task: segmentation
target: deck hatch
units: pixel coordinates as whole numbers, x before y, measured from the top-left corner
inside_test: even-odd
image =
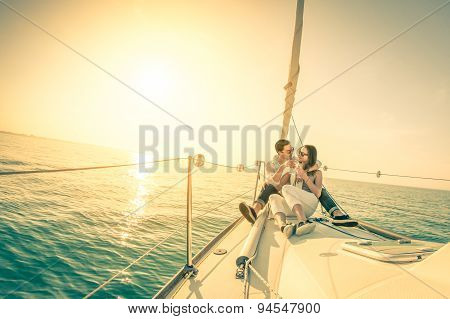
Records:
[[[436,249],[419,242],[405,242],[390,240],[385,241],[371,241],[370,243],[366,241],[359,241],[345,242],[342,246],[343,249],[352,253],[373,259],[385,262],[399,263],[406,262],[413,262],[422,260],[436,251]]]

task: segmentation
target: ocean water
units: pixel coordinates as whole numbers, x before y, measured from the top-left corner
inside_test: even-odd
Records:
[[[172,234],[170,238],[95,294],[93,298],[150,298],[185,264],[185,235],[186,173],[174,171],[174,163],[169,163],[165,174],[162,166],[154,173],[140,173],[136,167],[125,167],[97,170],[44,174],[0,176],[0,298],[81,298],[167,237]],[[438,242],[447,242],[450,238],[450,192],[444,191],[385,185],[330,179],[325,179],[328,189],[352,216],[373,223],[414,238]],[[0,171],[48,169],[138,162],[136,155],[113,149],[33,137],[0,133]],[[195,254],[226,226],[240,216],[236,205],[243,200],[252,201],[255,176],[255,172],[230,172],[220,167],[215,173],[193,172],[193,248]],[[377,206],[366,202],[376,203],[387,207]]]

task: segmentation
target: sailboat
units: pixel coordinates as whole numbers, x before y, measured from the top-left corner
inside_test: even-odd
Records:
[[[415,240],[359,220],[358,227],[344,228],[335,226],[325,214],[317,211],[313,216],[316,227],[314,232],[303,236],[286,238],[279,230],[268,204],[259,214],[254,224],[250,224],[242,217],[237,219],[212,240],[196,255],[192,257],[192,182],[190,172],[188,178],[187,219],[187,248],[186,265],[176,273],[153,298],[211,299],[286,298],[292,299],[305,298],[448,298],[450,294],[450,276],[444,275],[450,268],[450,243],[445,244]],[[299,74],[299,61],[303,20],[304,0],[297,1],[295,29],[289,75],[286,91],[285,106],[281,138],[287,137]],[[189,170],[203,159],[189,157]],[[295,216],[288,216],[288,220],[294,221]],[[260,175],[258,169],[257,186]]]

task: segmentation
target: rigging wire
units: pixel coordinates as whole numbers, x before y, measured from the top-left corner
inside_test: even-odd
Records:
[[[423,284],[427,286],[434,291],[445,298],[448,298],[430,285],[425,282],[407,270],[405,269],[399,264],[394,263],[395,267],[396,266],[408,275],[409,275]],[[332,198],[333,202],[344,212],[347,214],[347,212],[343,209],[341,205],[337,204],[337,203],[332,196]],[[367,231],[363,226],[362,228]],[[370,230],[369,232],[371,233]],[[327,224],[326,226],[328,226]],[[343,232],[342,230],[341,232]]]
[[[180,227],[163,239],[149,249],[142,255],[129,264],[129,265],[118,272],[116,273],[92,291],[90,293],[83,297],[83,299],[87,299],[89,298],[97,292],[102,289],[115,279],[117,277],[138,262],[148,255],[157,248],[183,229],[186,226],[184,225]]]
[[[251,169],[256,168],[254,167],[258,165],[247,166],[241,165],[243,166],[237,165],[235,166],[222,164],[206,161],[204,163],[210,164],[215,166],[228,168],[237,169],[242,168],[242,170],[247,169]]]
[[[129,90],[142,98],[148,102],[180,123],[192,129],[192,127],[188,125],[180,119],[165,109],[145,95],[129,84],[122,80],[117,76],[100,65],[68,44],[69,43],[63,41],[45,28],[9,4],[4,1],[0,0],[0,5],[2,5],[8,9],[12,12],[26,21],[68,49],[96,68],[116,81]]]
[[[384,176],[395,177],[403,178],[418,179],[426,180],[443,181],[450,182],[450,179],[441,178],[429,177],[425,177],[406,175],[393,174],[385,173],[381,173],[380,171],[376,172],[361,171],[344,169],[332,168],[325,166],[324,165],[324,170],[334,170],[338,171],[355,173],[364,174],[375,175],[378,177]],[[302,140],[296,124],[295,120],[293,116],[291,116],[296,132],[301,144],[301,147],[304,146],[303,140]]]
[[[418,215],[416,216],[422,216],[432,218],[439,218],[438,216],[434,216],[426,214],[425,215],[422,211],[420,212],[416,210],[409,210],[394,206],[386,205],[358,199],[350,197],[339,195],[334,195],[334,197],[346,199],[355,201],[370,205],[372,205],[385,208],[392,209],[403,212],[408,213],[413,213]]]
[[[405,175],[392,174],[384,173],[379,172],[381,171],[375,172],[362,171],[332,168],[325,166],[324,165],[324,170],[334,170],[338,171],[356,173],[373,175],[380,176],[398,177],[401,178],[421,179],[426,180],[443,181],[450,182],[450,179],[441,178],[429,177],[424,177]]]
[[[293,122],[295,130],[296,130],[298,138],[299,138],[301,145],[302,148],[304,145],[303,141],[299,133],[294,117],[291,114],[291,118]]]
[[[112,226],[113,227],[118,226],[122,221],[135,214],[141,209],[156,199],[169,191],[179,184],[187,178],[187,176],[185,176],[179,180],[175,183],[170,186],[165,190],[161,192],[154,197],[149,200],[142,205],[134,209],[133,211],[126,213],[127,214]],[[30,279],[20,284],[6,294],[0,297],[3,299],[15,292],[22,287],[22,286],[31,282],[36,278],[62,261],[62,259],[59,259],[53,263],[44,269],[43,269],[36,274]],[[69,253],[73,253],[77,249],[79,249],[86,245],[84,243],[81,245],[79,245],[69,251]],[[193,170],[192,175],[199,171],[197,170]]]
[[[351,236],[351,237],[360,239],[365,240],[374,240],[371,238],[367,238],[363,237],[347,232],[344,230],[340,229],[340,228],[333,225],[330,225],[319,220],[317,220],[315,221],[325,226],[333,229],[344,234]],[[374,234],[370,232],[371,235],[375,235]]]
[[[347,67],[339,73],[335,75],[318,87],[306,95],[290,107],[291,110],[299,104],[317,93],[335,81],[366,60],[380,51],[399,38],[405,34],[443,9],[450,4],[450,1],[446,1],[428,13],[424,16],[417,20],[412,24],[376,48]],[[284,111],[278,114],[274,117],[267,121],[258,128],[264,127],[275,119],[279,117],[284,114],[287,110],[285,109]]]
[[[358,227],[369,233],[370,233],[375,236],[382,240],[386,240],[385,238],[377,234],[373,233],[368,230],[363,226],[359,223],[358,222]],[[331,198],[334,203],[339,210],[347,215],[349,215],[342,207],[342,206],[335,201],[334,197],[330,195]],[[322,215],[327,216],[324,209],[323,205],[321,203],[321,211]],[[337,231],[343,232],[343,231],[336,228]],[[327,191],[328,193],[328,190],[323,186]],[[318,220],[317,220],[317,221],[321,222]],[[349,235],[351,235],[350,233]]]
[[[408,213],[414,213],[418,215],[419,216],[425,216],[431,218],[436,218],[436,216],[428,215],[421,212],[416,211],[412,210],[408,210],[393,206],[386,205],[374,203],[373,202],[365,201],[341,195],[335,195],[331,198],[336,206],[337,207],[343,212],[348,215],[349,215],[347,211],[338,203],[335,201],[334,197],[342,198],[364,203],[367,204],[381,207],[388,208]],[[360,225],[358,226],[364,229],[364,230],[368,231],[364,226]]]
[[[88,170],[105,169],[110,168],[125,167],[136,166],[140,164],[150,164],[160,162],[164,162],[176,160],[182,160],[188,158],[170,158],[172,159],[167,159],[148,162],[140,163],[132,163],[112,165],[100,166],[83,167],[75,168],[67,168],[48,170],[39,170],[17,171],[4,171],[0,172],[0,176],[13,175],[33,174],[42,173],[52,173],[72,171],[81,171]]]
[[[330,194],[330,197],[336,206],[339,210],[348,216],[350,216],[349,215],[345,209],[339,204],[338,204],[334,198]],[[370,233],[383,240],[385,240],[384,237],[381,237],[377,234],[373,233],[368,230],[363,226],[360,223],[358,226],[367,232]],[[329,191],[323,186],[327,192]],[[339,230],[339,231],[343,232],[340,230]],[[323,211],[323,206],[322,209]]]
[[[153,246],[142,255],[129,264],[129,265],[112,276],[107,280],[100,285],[95,289],[85,296],[84,295],[83,299],[87,299],[94,295],[97,292],[102,289],[110,283],[121,274],[135,264],[141,260],[166,241],[182,230],[186,226],[184,225],[177,229],[155,245]],[[193,219],[200,218],[212,212],[225,205],[238,198],[243,196],[253,190],[253,186],[252,188],[243,193],[240,194],[227,201],[222,203],[216,207],[208,209],[205,213],[197,216]]]
[[[115,226],[119,225],[122,221],[131,216],[157,198],[161,196],[166,193],[187,178],[187,176],[185,176],[165,190],[161,192],[157,195],[142,205],[138,207],[132,211],[128,213],[119,221],[115,225]],[[12,290],[5,295],[1,296],[1,298],[5,298],[15,292],[25,284],[29,283],[37,277],[57,264],[61,261],[60,259],[55,262],[49,266],[39,272],[35,275],[29,280],[21,284],[17,287]],[[194,219],[199,218],[211,212],[209,209],[205,214],[199,215],[194,217]],[[72,252],[76,249],[82,248],[85,244],[78,246],[71,250],[70,252]],[[228,203],[225,202],[220,205],[216,207],[219,208]],[[193,174],[199,171],[198,169],[191,172]],[[254,188],[246,192],[247,193]],[[243,194],[239,195],[242,196]]]
[[[154,161],[141,163],[130,163],[113,165],[99,166],[86,167],[70,168],[54,169],[48,170],[38,170],[16,171],[0,171],[0,176],[17,175],[33,174],[44,173],[52,173],[74,171],[80,171],[89,170],[104,169],[121,167],[125,167],[136,166],[142,164],[150,164],[154,163],[171,161],[180,160],[184,160],[188,158],[171,158],[169,159],[158,160]],[[238,166],[225,165],[211,162],[204,162],[206,163],[221,167],[233,168],[235,169],[240,167]],[[254,168],[254,166],[242,166],[242,169],[250,169]]]
[[[170,186],[165,190],[153,197],[142,205],[129,212],[127,212],[125,216],[119,221],[115,225],[115,226],[119,225],[122,221],[135,214],[144,207],[172,189],[188,177],[186,176]],[[25,284],[29,283],[37,277],[54,266],[60,262],[58,259],[56,262],[47,267],[36,274],[29,280],[21,284],[9,292],[5,295],[1,296],[1,298],[5,298],[15,292]],[[131,164],[111,165],[107,167],[103,166],[104,167],[93,167],[88,169],[116,167],[123,166],[129,166],[138,165],[139,163]],[[77,249],[81,248],[84,244],[83,245],[76,247],[69,252],[73,252],[76,248]],[[193,170],[192,174],[194,174],[200,170]],[[193,218],[205,216],[207,214],[204,214],[199,216],[196,216]],[[227,203],[222,203],[218,208],[226,204]],[[199,211],[204,209],[198,208]],[[186,159],[184,158],[176,158],[179,159]],[[165,162],[171,159],[166,159]],[[251,168],[251,166],[250,166],[246,168]],[[79,170],[77,169],[71,169],[74,170]],[[43,172],[41,171],[35,171],[38,172]],[[36,172],[32,171],[31,173]],[[216,163],[211,163],[214,164]]]
[[[441,178],[429,177],[425,177],[406,175],[393,174],[385,173],[381,173],[380,171],[376,172],[361,171],[344,169],[332,168],[325,166],[324,165],[324,170],[334,170],[338,171],[355,173],[364,174],[375,175],[378,177],[384,176],[395,177],[404,178],[419,179],[426,180],[443,181],[450,182],[450,179]],[[295,120],[293,116],[291,116],[296,132],[301,144],[301,148],[304,145],[297,127]]]

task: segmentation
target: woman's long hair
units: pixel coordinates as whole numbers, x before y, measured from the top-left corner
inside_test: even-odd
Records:
[[[307,149],[308,153],[308,161],[303,165],[305,170],[307,170],[316,164],[317,160],[317,149],[312,145],[305,145],[297,151],[300,155],[301,150],[303,147]]]

